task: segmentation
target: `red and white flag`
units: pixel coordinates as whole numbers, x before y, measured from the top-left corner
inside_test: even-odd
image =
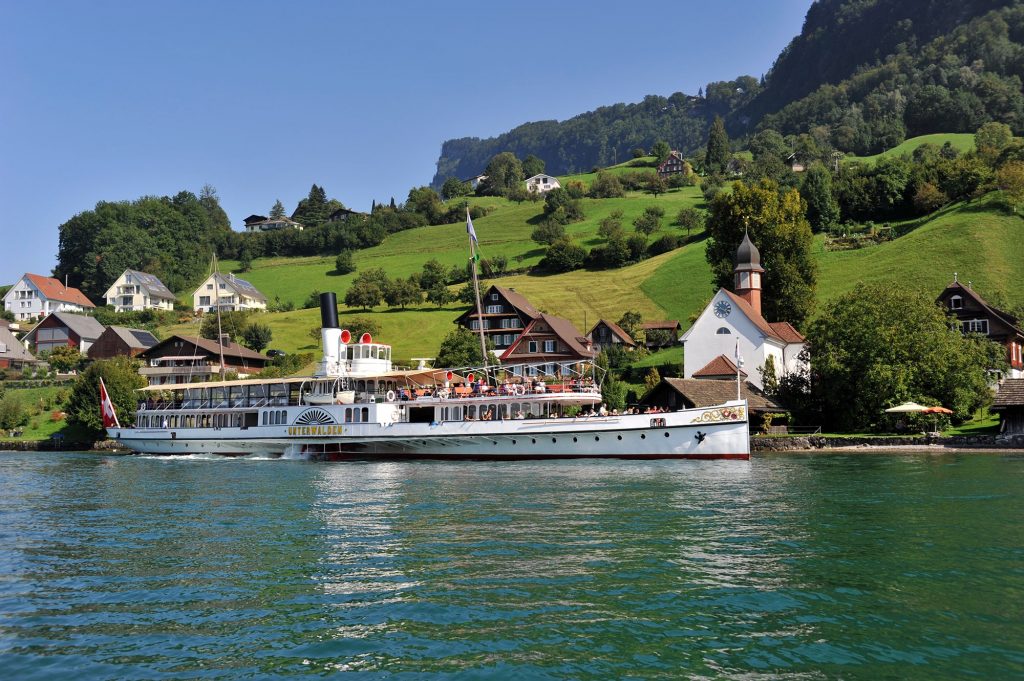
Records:
[[[101,415],[104,428],[121,428],[117,417],[116,412],[105,387],[102,377],[101,376],[100,381]]]

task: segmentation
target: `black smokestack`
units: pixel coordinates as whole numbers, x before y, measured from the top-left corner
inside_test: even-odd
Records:
[[[334,292],[320,293],[321,328],[339,328],[336,295]]]

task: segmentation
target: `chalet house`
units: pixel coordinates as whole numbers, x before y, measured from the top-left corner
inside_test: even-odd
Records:
[[[565,319],[542,313],[538,317],[532,320],[524,331],[506,351],[499,358],[503,365],[530,364],[542,363],[542,367],[531,366],[526,368],[525,376],[536,375],[541,372],[547,375],[563,375],[574,365],[581,361],[594,359],[598,353],[591,348],[589,340],[580,333],[571,322]],[[519,374],[518,367],[512,366],[512,373]]]
[[[1000,414],[1000,432],[1004,434],[1024,434],[1024,378],[1011,378],[1002,380],[991,410]]]
[[[26,366],[40,363],[24,346],[15,336],[6,322],[0,322],[0,369],[11,369],[20,370]]]
[[[77,288],[66,287],[58,279],[27,273],[4,295],[4,309],[13,314],[17,320],[42,318],[54,312],[71,312],[84,313],[96,306]]]
[[[557,178],[544,174],[537,174],[525,180],[525,184],[528,191],[534,192],[545,193],[557,188],[560,188],[560,184]]]
[[[354,217],[366,216],[368,214],[346,208],[341,208],[332,212],[327,218],[327,222],[341,222],[343,223]]]
[[[283,216],[278,218],[267,218],[263,220],[249,223],[248,218],[245,226],[246,232],[262,232],[289,229],[294,229],[301,232],[304,229],[303,225],[287,217]],[[255,217],[259,216],[250,216],[250,218]]]
[[[527,299],[513,289],[492,285],[481,298],[482,317],[479,319],[474,306],[454,321],[461,326],[476,333],[482,326],[486,338],[491,339],[497,355],[509,348],[533,320],[540,317],[541,313],[531,305]]]
[[[267,220],[267,216],[253,214],[244,219],[244,223],[246,231],[255,231],[249,228],[252,225],[263,222]]]
[[[618,345],[627,350],[631,350],[636,348],[637,344],[629,334],[616,324],[607,320],[601,319],[594,326],[587,334],[587,339],[591,341],[594,350],[599,352],[613,345]]]
[[[464,183],[468,183],[470,185],[471,189],[475,191],[481,183],[487,179],[487,175],[483,174],[479,174],[474,176],[463,181]]]
[[[689,163],[685,160],[680,152],[676,151],[671,151],[667,159],[657,166],[657,172],[659,176],[666,179],[673,175],[681,174],[688,175],[692,173],[692,168]]]
[[[45,353],[62,346],[77,348],[80,353],[86,354],[92,345],[104,333],[104,327],[95,318],[66,312],[52,312],[25,335],[23,341],[38,354]]]
[[[218,376],[220,372],[221,345],[216,341],[197,337],[173,335],[137,355],[144,363],[138,372],[152,385],[178,384],[207,381]],[[224,366],[227,371],[234,371],[243,378],[260,371],[266,366],[269,360],[260,354],[231,342],[223,344]]]
[[[254,310],[267,310],[267,298],[250,283],[231,274],[224,274],[216,272],[200,285],[193,294],[193,307],[198,312],[209,312],[216,311],[218,303],[221,311]]]
[[[112,285],[105,294],[104,299],[108,305],[114,306],[116,312],[139,311],[147,309],[174,310],[175,295],[155,276],[144,272],[127,269]]]
[[[677,320],[669,320],[665,321],[655,321],[642,323],[640,326],[645,335],[652,331],[656,332],[655,339],[645,339],[645,347],[650,349],[670,347],[676,344],[682,329],[681,323]],[[656,336],[663,336],[664,340],[658,340]]]
[[[703,312],[681,338],[684,345],[684,379],[717,376],[726,362],[735,365],[730,358],[738,356],[748,362],[750,383],[759,389],[763,389],[762,373],[755,369],[767,367],[770,358],[777,377],[806,368],[803,353],[805,346],[805,338],[788,322],[769,322],[761,315],[761,277],[765,270],[760,265],[759,253],[746,234],[737,251],[734,272],[734,292],[720,288]]]
[[[86,354],[91,359],[107,359],[119,356],[135,357],[158,343],[158,339],[148,331],[117,326],[108,326],[91,346]]]
[[[963,333],[976,333],[984,335],[1004,346],[1010,368],[1008,378],[1024,378],[1024,330],[1016,317],[989,304],[969,286],[961,284],[954,273],[954,281],[945,288],[937,299],[938,304],[955,316]]]

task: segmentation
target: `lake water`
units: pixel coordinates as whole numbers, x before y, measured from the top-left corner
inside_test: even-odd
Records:
[[[269,679],[347,673],[346,678],[566,679],[683,678],[916,679],[1024,677],[1024,455],[766,455],[747,462],[556,461],[501,463],[344,463],[8,453],[0,455],[0,677],[7,679]]]

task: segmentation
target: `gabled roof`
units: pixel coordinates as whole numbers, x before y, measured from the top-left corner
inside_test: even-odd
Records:
[[[803,337],[787,322],[778,322],[774,325],[766,321],[761,315],[752,308],[746,300],[726,289],[721,289],[723,293],[727,295],[735,306],[766,336],[782,343],[794,343],[803,342]],[[798,335],[800,340],[787,340],[787,338],[796,338]],[[777,330],[775,325],[785,325]]]
[[[540,173],[525,179],[524,181],[528,183],[533,180],[540,178],[549,178],[553,180],[557,181],[557,178],[553,175],[545,173]]]
[[[213,355],[220,355],[220,344],[216,341],[198,337],[178,335],[173,335],[151,347],[142,354],[144,356],[148,355],[175,341],[183,341],[208,352]],[[234,342],[223,346],[224,356],[229,357],[246,360],[259,360],[266,365],[267,358]]]
[[[343,216],[354,215],[367,215],[361,212],[346,208],[339,208],[331,213],[327,218],[328,222],[337,220]]]
[[[66,287],[58,279],[34,274],[27,273],[23,276],[47,299],[71,303],[91,308],[96,306],[78,289],[73,287]]]
[[[225,282],[228,286],[234,289],[236,293],[243,294],[247,296],[261,301],[266,302],[266,297],[248,281],[239,278],[232,274],[223,274],[218,271],[215,275],[216,280]],[[201,288],[194,292],[199,293]]]
[[[718,405],[728,401],[736,399],[736,380],[663,378],[661,382],[677,392],[696,407],[708,407]],[[741,396],[748,401],[748,406],[751,411],[782,411],[782,407],[749,382],[742,382],[741,387]]]
[[[1000,410],[1010,407],[1017,407],[1024,406],[1024,378],[1011,378],[1004,380],[1000,386],[992,407],[993,410]]]
[[[719,355],[701,369],[691,375],[696,378],[708,378],[731,377],[735,379],[737,372],[737,367],[734,362],[724,355]],[[745,377],[748,375],[745,371],[739,370],[740,376]]]
[[[0,323],[0,359],[24,362],[32,362],[37,360],[12,333],[6,323]]]
[[[253,226],[263,224],[273,224],[281,222],[288,224],[292,224],[297,225],[302,224],[297,222],[286,216],[282,216],[278,218],[267,218],[263,220],[257,222],[251,223],[245,223],[249,226]]]
[[[244,219],[244,223],[247,225],[253,224],[267,220],[267,216],[254,214],[249,216]]]
[[[592,339],[594,331],[602,324],[609,328],[612,333],[621,340],[623,344],[633,347],[635,347],[637,344],[628,333],[615,323],[604,319],[600,319],[587,334],[587,337]]]
[[[788,322],[769,322],[769,325],[778,337],[787,343],[802,343],[806,341],[805,337]]]
[[[641,323],[641,328],[645,330],[676,330],[681,329],[681,323],[677,320],[666,320],[664,321],[654,321]]]
[[[131,348],[142,349],[147,349],[156,345],[159,343],[158,339],[149,331],[118,326],[111,326],[107,329],[116,335]]]
[[[88,341],[96,341],[106,328],[93,317],[65,312],[53,312],[42,320],[25,336],[34,343],[37,329],[49,319],[54,318],[81,338]]]
[[[994,317],[998,319],[1005,324],[1011,327],[1019,334],[1024,334],[1019,325],[1019,321],[1014,315],[994,307],[985,300],[971,288],[963,285],[958,281],[954,281],[946,287],[937,299],[939,301],[945,300],[954,295],[958,295],[970,298]]]
[[[520,336],[500,355],[499,359],[503,360],[510,357],[513,352],[531,333],[535,325],[540,321],[544,321],[551,329],[552,333],[565,343],[577,356],[592,358],[597,356],[597,352],[587,348],[589,342],[587,338],[581,335],[574,325],[568,320],[548,314],[540,313],[539,317],[532,320]]]
[[[133,276],[149,293],[151,297],[155,297],[163,299],[175,300],[174,294],[154,275],[139,271],[128,269],[122,276],[129,274]]]
[[[540,317],[540,311],[533,307],[525,297],[512,289],[494,285],[490,288],[492,288],[504,297],[506,301],[519,311],[534,319]]]

